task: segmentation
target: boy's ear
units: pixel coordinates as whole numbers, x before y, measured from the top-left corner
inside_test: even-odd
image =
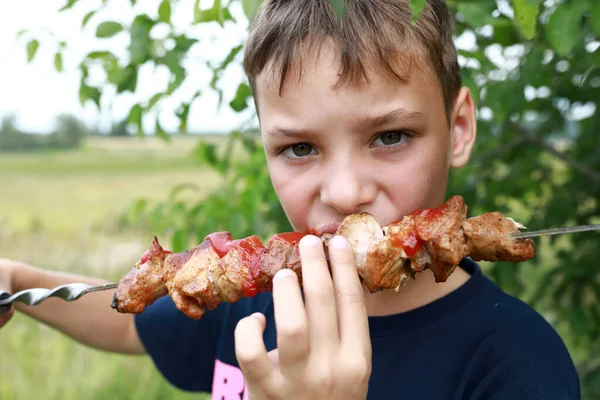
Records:
[[[453,168],[461,168],[468,162],[476,137],[476,115],[474,102],[470,90],[464,86],[460,91],[456,99],[451,122],[452,147],[451,151],[450,166]]]

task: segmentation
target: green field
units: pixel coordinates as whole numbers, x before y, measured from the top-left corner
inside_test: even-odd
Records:
[[[194,182],[209,190],[220,184],[218,175],[197,164],[191,154],[199,139],[191,137],[181,137],[169,143],[147,139],[91,139],[82,150],[57,153],[0,153],[0,258],[12,258],[45,268],[95,276],[113,280],[118,278],[137,260],[149,243],[149,236],[116,230],[116,223],[120,212],[138,198],[160,201],[166,197],[171,187],[179,183]],[[198,395],[187,394],[170,386],[155,369],[150,358],[110,354],[88,348],[20,314],[16,314],[12,321],[0,331],[0,400],[43,399],[198,399]]]
[[[165,200],[173,186],[192,182],[209,192],[221,184],[219,175],[208,168],[196,163],[193,153],[199,138],[179,137],[168,143],[159,140],[130,138],[116,139],[92,138],[81,150],[52,153],[0,153],[0,258],[13,258],[44,268],[94,276],[116,281],[139,259],[151,240],[152,231],[123,231],[118,224],[120,214],[141,197],[155,203]],[[25,399],[195,399],[206,397],[181,392],[169,385],[156,370],[149,357],[123,356],[90,349],[18,313],[9,324],[0,330],[0,400]],[[566,239],[551,246],[545,239],[540,242],[539,266],[527,261],[521,266],[523,282],[538,282],[547,269],[557,265],[556,251],[572,247]],[[564,337],[576,362],[584,361],[588,355],[584,346],[575,347],[564,322],[559,324],[555,315],[543,313]],[[523,299],[530,298],[536,286],[526,284]],[[203,139],[221,144],[225,143],[222,137],[207,137]],[[521,218],[523,210],[516,208],[510,215]],[[204,196],[202,191],[194,195]],[[490,271],[484,263],[484,271]]]

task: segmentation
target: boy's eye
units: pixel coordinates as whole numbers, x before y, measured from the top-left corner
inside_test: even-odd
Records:
[[[290,158],[296,158],[305,157],[309,155],[313,154],[315,149],[310,144],[302,143],[298,143],[288,147],[283,151],[284,155]]]
[[[400,143],[406,140],[411,137],[408,133],[401,131],[388,131],[390,132],[385,132],[379,135],[375,140],[375,145],[379,141],[385,146],[392,146]]]

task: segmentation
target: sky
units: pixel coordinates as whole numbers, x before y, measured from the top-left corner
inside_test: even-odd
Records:
[[[129,39],[125,32],[107,40],[95,38],[95,28],[101,22],[109,20],[129,24],[135,15],[143,12],[155,18],[160,0],[139,0],[133,9],[128,0],[108,0],[102,10],[95,14],[84,29],[80,28],[82,19],[89,11],[98,9],[103,0],[79,0],[72,9],[59,13],[58,11],[68,0],[21,0],[11,2],[0,10],[0,118],[12,114],[16,116],[18,128],[27,132],[48,133],[53,131],[56,116],[62,113],[72,114],[86,122],[87,126],[107,132],[112,123],[125,119],[133,103],[146,100],[167,86],[168,78],[166,67],[155,69],[145,66],[140,69],[136,93],[114,94],[103,95],[101,112],[90,101],[83,107],[79,102],[78,92],[80,75],[78,65],[86,53],[96,50],[110,50],[118,56],[125,56]],[[192,105],[188,122],[189,130],[194,132],[227,133],[253,118],[252,108],[240,114],[234,112],[227,104],[244,78],[241,66],[236,62],[226,70],[220,83],[226,101],[218,108],[218,95],[207,86],[212,76],[205,64],[207,60],[217,64],[224,58],[232,47],[242,42],[246,37],[247,27],[239,2],[235,2],[230,10],[240,23],[226,23],[224,30],[216,23],[192,25],[194,0],[179,0],[178,5],[173,11],[172,19],[178,31],[199,39],[199,43],[192,48],[186,63],[188,77],[178,92],[160,104],[159,122],[168,131],[176,131],[179,123],[174,111],[182,100],[188,100],[199,88],[205,88],[202,95]],[[487,56],[501,68],[509,70],[517,66],[520,48],[500,50],[498,46],[490,46]],[[53,61],[58,41],[66,41],[69,46],[63,57],[64,70],[61,74],[55,71]],[[26,44],[32,37],[40,40],[40,47],[32,63],[27,63]],[[474,35],[465,33],[455,41],[458,48],[469,49],[475,44]],[[153,131],[156,114],[145,116],[143,123],[146,131]],[[91,83],[103,81],[103,75],[97,71],[90,71]],[[156,26],[152,33],[158,37],[165,34],[165,26]],[[204,10],[212,6],[213,0],[202,0],[200,4]],[[24,29],[29,31],[17,39],[19,32]],[[594,112],[595,108],[586,111],[586,116]],[[511,16],[512,10],[502,11]]]
[[[120,34],[107,40],[95,39],[95,27],[102,21],[111,20],[129,24],[136,13],[145,12],[154,18],[160,0],[142,0],[132,9],[127,0],[109,0],[103,10],[94,15],[85,28],[81,30],[81,22],[85,14],[101,5],[101,0],[81,0],[73,9],[58,13],[67,0],[20,0],[4,4],[0,13],[0,118],[14,113],[19,128],[28,132],[48,133],[53,130],[56,116],[61,113],[73,114],[90,126],[106,130],[112,121],[118,121],[125,117],[136,100],[144,100],[166,87],[168,76],[166,70],[141,68],[135,95],[121,93],[118,97],[110,96],[102,100],[106,108],[101,114],[91,102],[82,107],[79,101],[78,92],[80,76],[78,66],[79,62],[87,52],[95,50],[109,50],[118,55],[125,53],[128,42],[127,34]],[[188,77],[182,90],[167,102],[161,103],[159,119],[166,130],[175,130],[179,122],[173,111],[180,99],[187,99],[200,88],[206,87],[212,77],[205,65],[206,59],[218,62],[223,59],[231,48],[245,38],[247,27],[244,22],[236,25],[228,23],[225,30],[215,23],[191,26],[193,0],[180,0],[179,5],[173,12],[173,20],[176,27],[186,27],[185,32],[201,40],[193,49],[188,66]],[[252,116],[250,112],[239,114],[232,111],[226,103],[218,110],[218,95],[208,88],[192,107],[188,124],[191,131],[212,132],[228,132]],[[225,99],[231,99],[243,77],[243,72],[238,64],[226,70],[220,85],[225,93]],[[55,71],[53,62],[57,44],[62,39],[70,45],[63,58],[64,70],[61,74]],[[40,47],[33,61],[27,63],[26,44],[32,38],[40,39]],[[144,120],[144,127],[153,128],[155,115]],[[201,1],[203,9],[210,7],[213,1]],[[91,73],[90,78],[98,82],[100,75]],[[29,31],[17,39],[17,34],[23,29]],[[237,16],[242,10],[235,8],[231,12]],[[166,31],[159,28],[155,32],[158,36]]]

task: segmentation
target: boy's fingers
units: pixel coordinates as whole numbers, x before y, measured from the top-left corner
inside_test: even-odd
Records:
[[[277,331],[277,336],[278,358],[282,374],[288,376],[299,372],[298,365],[306,361],[310,351],[306,312],[304,306],[296,273],[289,269],[283,269],[274,275],[273,284],[274,314]]]
[[[268,356],[263,340],[263,333],[266,326],[266,321],[264,315],[256,313],[239,321],[235,330],[235,349],[236,357],[246,379],[249,384],[264,386],[268,386],[272,378],[273,369],[271,361]]]
[[[340,331],[340,337],[343,345],[350,349],[368,348],[370,345],[368,318],[364,301],[364,292],[358,275],[352,250],[346,239],[341,236],[336,236],[330,240],[328,248],[332,269],[332,273],[335,289]]]
[[[311,347],[318,354],[330,352],[339,346],[339,332],[337,320],[334,290],[333,284],[326,260],[322,242],[317,236],[307,235],[299,243],[303,285],[306,306]]]

